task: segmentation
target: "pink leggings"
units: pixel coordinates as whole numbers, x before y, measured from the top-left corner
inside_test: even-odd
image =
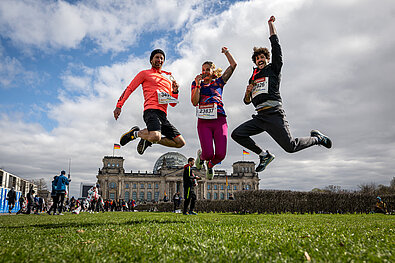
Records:
[[[228,128],[225,116],[219,116],[215,119],[210,120],[202,119],[198,119],[197,128],[202,151],[201,158],[203,160],[211,161],[211,165],[215,165],[219,163],[224,159],[226,155],[227,145],[227,140]],[[215,152],[214,154],[213,141],[215,146]]]

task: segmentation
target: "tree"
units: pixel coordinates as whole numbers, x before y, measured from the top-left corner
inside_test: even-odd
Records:
[[[41,179],[33,179],[32,182],[33,184],[37,185],[37,189],[38,191],[47,190],[48,188],[46,182],[44,178],[39,178]]]
[[[333,185],[329,185],[325,187],[324,190],[328,192],[337,193],[341,192],[341,187],[339,186]]]
[[[361,193],[368,194],[375,194],[377,189],[377,185],[373,182],[369,183],[371,184],[364,184],[358,185],[359,188]]]

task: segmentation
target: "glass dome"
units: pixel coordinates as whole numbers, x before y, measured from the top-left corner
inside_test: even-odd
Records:
[[[163,167],[175,168],[176,167],[183,167],[186,163],[187,165],[187,158],[183,155],[177,152],[169,152],[159,157],[154,166],[153,171],[155,173],[156,173]]]

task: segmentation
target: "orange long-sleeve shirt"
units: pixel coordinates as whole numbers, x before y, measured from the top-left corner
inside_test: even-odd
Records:
[[[167,104],[159,104],[157,91],[163,91],[169,94],[174,98],[178,99],[178,94],[173,94],[172,89],[172,85],[171,81],[162,75],[160,71],[154,68],[153,68],[139,72],[124,91],[120,97],[117,103],[116,108],[122,108],[122,107],[132,92],[137,89],[140,84],[142,84],[144,100],[144,111],[148,109],[157,109],[162,111],[167,114]],[[170,103],[171,106],[176,106],[176,103]]]

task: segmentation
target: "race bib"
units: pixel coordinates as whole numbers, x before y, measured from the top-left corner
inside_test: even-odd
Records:
[[[213,104],[202,105],[198,105],[200,106],[196,107],[196,114],[198,118],[205,119],[217,119],[217,104],[215,103],[211,103]]]
[[[165,92],[157,90],[159,91],[157,91],[158,95],[158,100],[159,104],[177,103],[178,103],[178,99],[177,99],[173,97],[169,94]]]
[[[252,90],[252,98],[253,98],[260,94],[267,93],[268,93],[269,77],[264,77],[262,78],[256,79],[254,82],[254,86]]]

